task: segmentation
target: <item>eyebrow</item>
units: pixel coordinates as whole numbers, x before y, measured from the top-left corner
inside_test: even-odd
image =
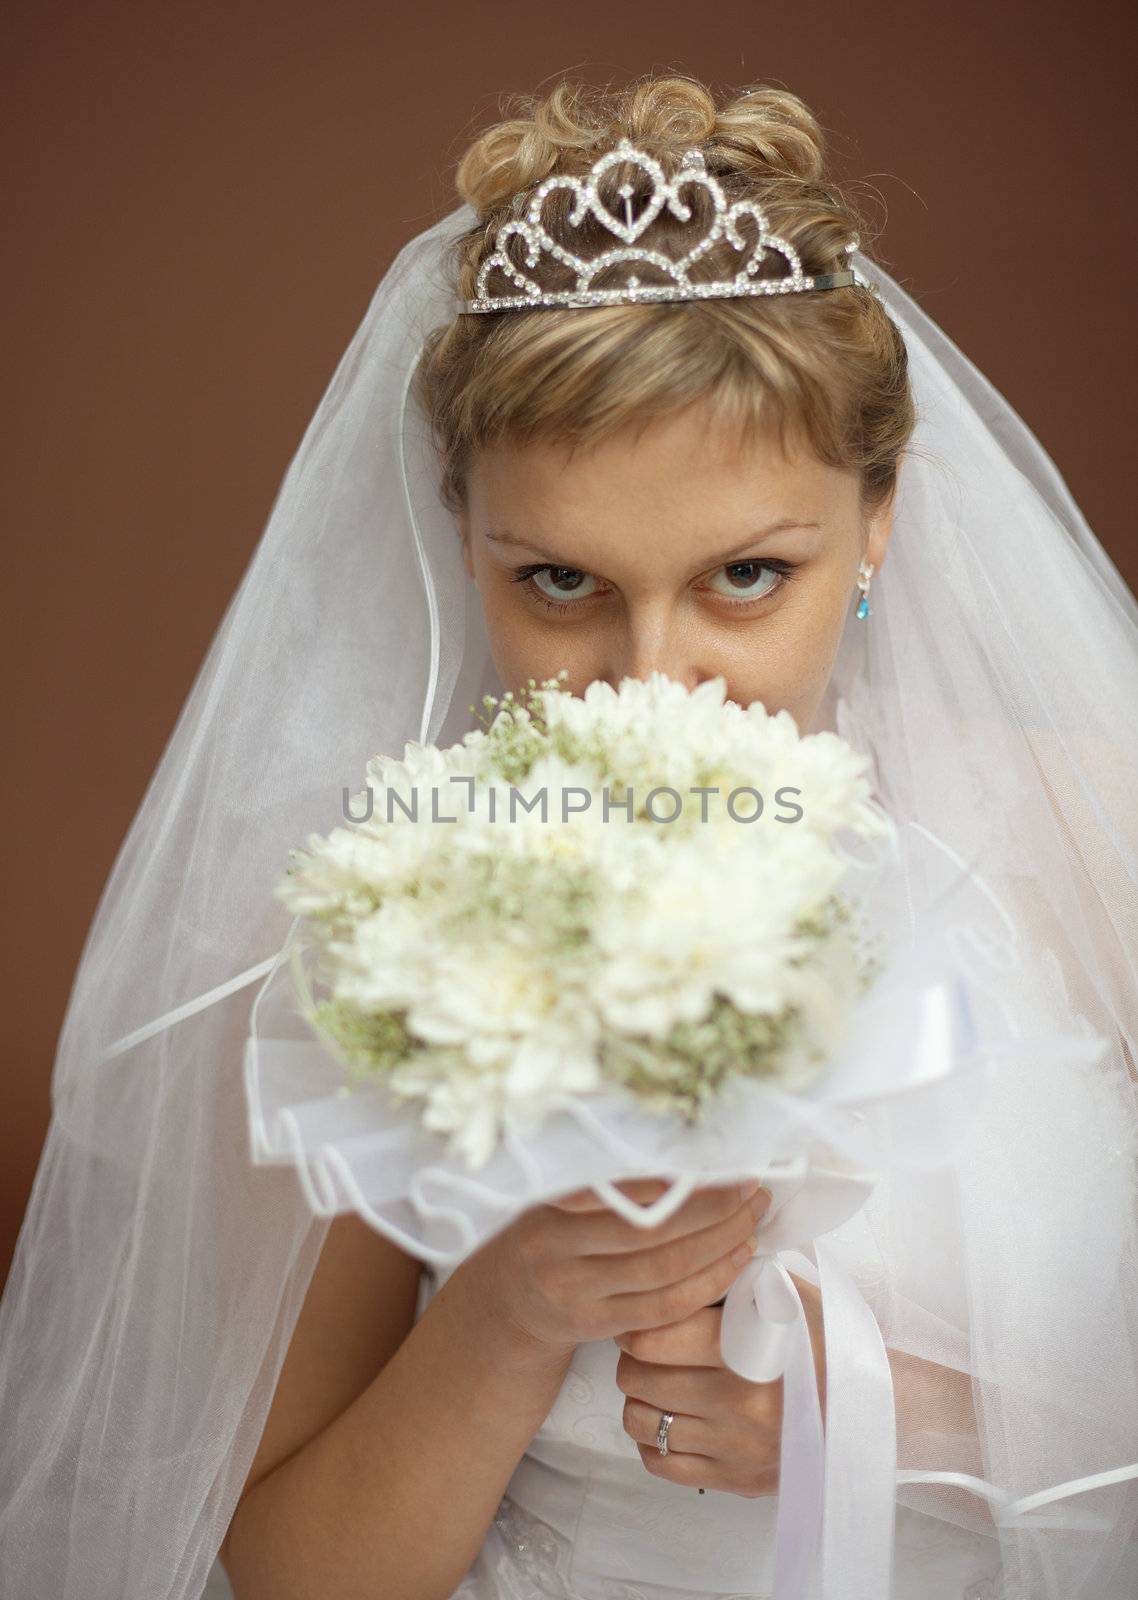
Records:
[[[805,521],[789,517],[780,519],[751,533],[742,541],[713,559],[713,564],[727,562],[740,553],[779,533],[795,529],[817,529],[822,525],[814,521]],[[487,532],[487,539],[499,544],[522,547],[533,551],[556,565],[565,567],[571,570],[578,570],[573,563],[561,556],[544,549],[539,545],[506,529]]]

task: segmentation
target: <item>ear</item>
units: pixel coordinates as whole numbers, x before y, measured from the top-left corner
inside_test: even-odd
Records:
[[[896,483],[889,499],[878,505],[866,518],[866,527],[867,537],[864,555],[864,560],[872,564],[875,571],[879,571],[885,559],[891,534],[896,504]]]

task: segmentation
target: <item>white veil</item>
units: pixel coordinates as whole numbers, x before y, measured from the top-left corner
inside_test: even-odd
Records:
[[[250,1166],[241,1053],[256,987],[288,933],[289,916],[269,892],[292,845],[341,821],[342,789],[356,789],[368,758],[414,739],[455,741],[470,724],[467,706],[495,684],[479,603],[437,488],[437,462],[407,385],[425,333],[455,313],[447,243],[475,220],[463,206],[406,244],[381,282],[288,470],[258,548],[228,609],[109,878],[77,972],[54,1067],[52,1120],[0,1312],[0,1592],[25,1600],[198,1600],[243,1484],[328,1223],[309,1212],[295,1172]],[[1105,1037],[1098,1063],[1051,1061],[1006,1072],[994,1119],[950,1180],[877,1193],[866,1213],[881,1270],[864,1276],[898,1382],[898,1501],[941,1521],[982,1531],[1030,1600],[1114,1600],[1138,1590],[1138,1109],[1134,1075],[1138,1051],[1138,607],[1036,440],[1002,398],[885,272],[855,256],[905,334],[920,421],[903,470],[890,554],[874,580],[872,618],[848,625],[831,690],[833,725],[875,757],[882,800],[977,866],[1017,919],[1033,953],[1033,993],[1003,997],[1032,1033],[1043,1016]],[[1039,1494],[1042,1502],[996,1529],[986,1507]],[[938,1363],[948,1383],[907,1388],[911,1357]]]

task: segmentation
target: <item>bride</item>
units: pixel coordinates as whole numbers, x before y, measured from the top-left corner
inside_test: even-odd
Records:
[[[669,76],[603,92],[565,83],[480,136],[457,170],[462,206],[406,244],[381,283],[303,441],[105,889],[78,971],[54,1069],[52,1122],[0,1314],[0,1593],[22,1600],[308,1600],[808,1600],[1121,1600],[1138,1592],[1138,940],[1137,936],[1138,608],[1035,438],[963,355],[858,246],[866,227],[827,175],[819,124],[794,94],[750,87],[721,105],[695,80]],[[896,1444],[891,1547],[824,1546],[816,1570],[790,1589],[772,1577],[783,1395],[727,1369],[719,1357],[720,1301],[752,1251],[769,1196],[707,1186],[646,1234],[581,1188],[532,1207],[450,1271],[432,1271],[354,1213],[314,1217],[292,1171],[251,1161],[240,1066],[251,997],[285,937],[287,918],[269,891],[292,844],[339,821],[342,796],[375,751],[462,737],[474,700],[567,669],[570,689],[661,670],[691,686],[722,674],[731,699],[789,709],[802,729],[833,729],[870,756],[881,803],[937,839],[940,860],[978,873],[1008,922],[1009,940],[971,950],[980,997],[1034,1047],[1000,1066],[981,1123],[950,1173],[889,1178],[831,1239],[866,1300],[893,1379],[883,1390],[861,1382],[811,1260],[788,1251],[810,1328],[828,1435],[855,1417],[866,1466]],[[910,883],[913,914],[945,888],[932,866]],[[848,1482],[827,1482],[827,1521],[839,1527]],[[624,1191],[648,1202],[664,1182],[637,1178]]]

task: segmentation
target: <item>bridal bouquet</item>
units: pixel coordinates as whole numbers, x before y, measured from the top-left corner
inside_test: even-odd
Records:
[[[401,760],[378,754],[368,766],[368,786],[348,807],[349,822],[293,851],[276,894],[304,925],[293,949],[293,971],[304,1014],[354,1083],[381,1083],[471,1169],[486,1166],[508,1124],[535,1131],[563,1097],[613,1091],[694,1125],[739,1079],[762,1079],[791,1093],[812,1082],[843,1038],[851,1009],[877,970],[871,933],[840,888],[847,866],[841,839],[887,835],[892,825],[871,798],[867,760],[832,732],[800,735],[791,714],[727,701],[722,677],[691,691],[657,672],[647,681],[595,682],[578,698],[552,678],[519,697],[485,698],[483,724],[450,749],[407,743]]]
[[[993,1030],[985,975],[1002,946],[996,906],[971,872],[922,828],[890,820],[872,798],[869,760],[832,732],[801,735],[791,715],[727,701],[722,677],[690,691],[661,674],[570,695],[557,678],[484,704],[482,723],[449,749],[413,743],[369,762],[367,789],[349,798],[346,823],[294,850],[274,890],[296,919],[253,1004],[244,1062],[251,1160],[294,1166],[312,1210],[326,1217],[350,1209],[432,1267],[453,1267],[530,1205],[587,1185],[637,1227],[664,1221],[698,1184],[757,1178],[772,1195],[755,1252],[724,1300],[720,1349],[727,1366],[758,1382],[789,1372],[808,1391],[812,1369],[805,1316],[780,1251],[820,1251],[831,1278],[842,1269],[818,1242],[856,1213],[891,1168],[938,1169],[979,1110],[990,1052],[1025,1048]],[[618,1187],[625,1177],[665,1175],[671,1187],[646,1207]],[[914,920],[914,882],[930,909]]]

